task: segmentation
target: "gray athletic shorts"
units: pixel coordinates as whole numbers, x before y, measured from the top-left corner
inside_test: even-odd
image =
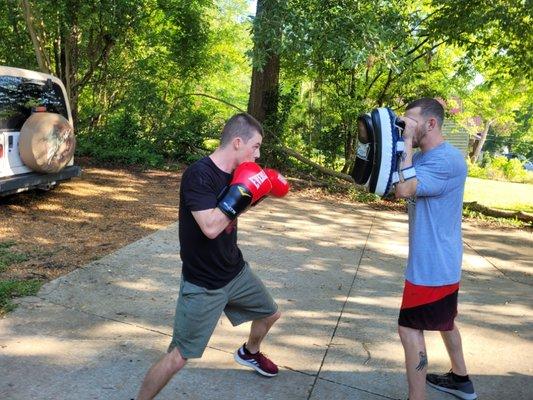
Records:
[[[247,262],[241,272],[230,282],[225,286],[219,289],[211,290],[195,285],[182,279],[176,309],[173,337],[168,349],[169,353],[176,346],[184,358],[200,358],[204,351],[223,311],[234,326],[249,321],[265,318],[276,313],[278,307],[263,283],[251,270]]]

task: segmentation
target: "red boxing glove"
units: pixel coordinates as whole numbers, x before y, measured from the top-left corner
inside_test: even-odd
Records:
[[[265,168],[264,170],[270,181],[272,185],[271,194],[276,197],[283,197],[289,192],[290,188],[289,184],[283,176],[278,171],[269,168]]]
[[[267,175],[259,165],[253,162],[243,162],[235,170],[230,185],[241,184],[245,186],[250,192],[252,196],[251,204],[255,203],[262,198],[268,195],[272,188],[272,184]]]
[[[272,188],[272,184],[265,173],[260,166],[253,162],[244,162],[235,169],[232,180],[229,185],[219,198],[218,208],[231,219],[234,219],[251,205],[257,202],[268,194]]]

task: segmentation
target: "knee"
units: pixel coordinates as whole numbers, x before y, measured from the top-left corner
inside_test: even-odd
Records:
[[[271,315],[260,320],[259,321],[266,326],[271,327],[281,316],[281,314],[278,310],[277,312]]]
[[[423,340],[424,336],[423,331],[421,330],[398,325],[398,333],[400,338],[403,343],[418,342],[422,340]]]
[[[272,323],[274,323],[281,317],[281,313],[282,312],[278,311],[277,312],[270,317],[269,317]]]
[[[402,326],[398,325],[398,333],[399,337],[403,340],[408,339],[406,338],[411,337],[415,330]]]
[[[169,366],[173,373],[176,373],[184,367],[187,361],[181,354],[177,347],[173,348],[168,354]]]

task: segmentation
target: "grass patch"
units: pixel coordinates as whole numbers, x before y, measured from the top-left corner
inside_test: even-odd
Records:
[[[464,201],[469,202],[475,201],[480,204],[487,207],[503,210],[514,211],[520,211],[533,213],[533,184],[508,182],[483,179],[468,177],[466,183]]]
[[[472,210],[467,207],[463,207],[463,216],[467,218],[474,219],[488,223],[489,223],[493,226],[509,227],[516,228],[524,228],[530,226],[529,224],[516,219],[510,218],[499,218],[486,215],[478,211]]]
[[[0,316],[14,309],[15,307],[11,300],[16,297],[28,296],[36,294],[42,285],[42,281],[35,279],[31,280],[10,280],[0,281]]]
[[[16,244],[14,241],[5,241],[0,243],[0,272],[2,272],[10,265],[15,263],[27,261],[29,257],[27,255],[10,251],[10,248]]]

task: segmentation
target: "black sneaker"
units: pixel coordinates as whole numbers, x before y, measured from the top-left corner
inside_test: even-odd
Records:
[[[466,400],[477,400],[477,395],[475,392],[473,384],[471,380],[464,382],[458,382],[453,378],[451,370],[450,372],[441,375],[435,374],[427,374],[426,379],[427,384],[435,389],[449,393],[461,399]]]

